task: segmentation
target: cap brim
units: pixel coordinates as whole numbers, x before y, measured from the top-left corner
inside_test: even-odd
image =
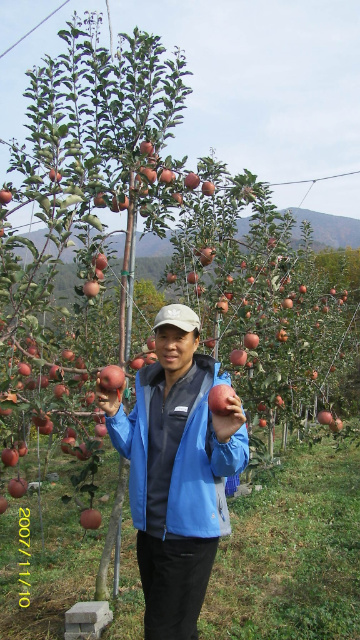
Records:
[[[188,333],[194,331],[194,329],[198,329],[199,331],[199,327],[193,324],[181,321],[175,320],[171,320],[167,319],[157,324],[153,327],[153,331],[159,328],[160,326],[169,325],[179,328]]]

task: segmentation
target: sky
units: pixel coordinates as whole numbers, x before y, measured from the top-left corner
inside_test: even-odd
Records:
[[[176,138],[168,148],[173,157],[189,156],[187,168],[196,170],[197,158],[208,155],[213,148],[217,159],[227,164],[231,174],[241,173],[245,167],[269,184],[316,179],[359,171],[355,174],[321,181],[272,187],[274,204],[279,208],[300,207],[329,214],[360,219],[360,108],[360,16],[358,0],[165,0],[131,0],[109,0],[112,31],[132,33],[134,27],[159,36],[170,53],[177,46],[184,50],[191,75],[187,79],[193,90],[186,103],[184,122],[174,130]],[[55,56],[62,52],[63,45],[57,34],[76,11],[81,18],[86,10],[103,12],[103,45],[110,47],[106,0],[69,0],[57,13],[0,59],[2,86],[0,102],[0,139],[10,141],[13,137],[20,143],[26,138],[25,117],[27,102],[22,95],[27,86],[26,70],[40,63],[45,54]],[[1,1],[2,31],[0,55],[62,4],[65,0]],[[9,155],[8,147],[0,143],[0,184],[13,177],[6,173]],[[18,215],[17,224],[29,222],[29,211]],[[110,214],[104,214],[111,231]]]

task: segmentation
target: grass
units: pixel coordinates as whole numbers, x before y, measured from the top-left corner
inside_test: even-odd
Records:
[[[360,527],[359,467],[360,448],[348,447],[335,452],[332,439],[326,439],[311,449],[295,442],[273,476],[265,473],[256,480],[263,488],[244,498],[228,499],[233,532],[230,537],[222,539],[199,623],[200,637],[204,640],[360,640]],[[81,463],[59,453],[52,459],[49,470],[59,472],[60,482],[43,484],[41,497],[45,550],[41,549],[41,535],[37,494],[17,500],[10,499],[10,507],[0,518],[0,598],[4,604],[0,625],[0,640],[63,640],[65,611],[78,601],[93,599],[95,578],[102,550],[116,482],[118,461],[117,455],[107,443],[104,463],[99,472],[101,483],[100,495],[110,494],[109,502],[96,502],[103,515],[103,524],[99,530],[87,533],[85,539],[79,524],[79,511],[73,501],[66,505],[61,502],[61,494],[72,494],[70,475],[81,467]],[[123,511],[120,590],[118,600],[109,602],[114,614],[114,622],[102,635],[103,640],[142,640],[143,599],[136,561],[135,536],[127,503]],[[19,507],[31,509],[31,605],[25,609],[19,608],[19,568],[18,517]],[[37,480],[35,457],[31,453],[23,460],[28,480]],[[5,483],[10,476],[7,469],[1,480]],[[110,570],[109,585],[112,591],[112,575]]]

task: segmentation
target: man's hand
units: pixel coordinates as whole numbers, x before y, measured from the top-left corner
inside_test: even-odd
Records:
[[[109,391],[104,389],[100,384],[100,380],[101,379],[97,378],[95,391],[96,395],[96,402],[97,406],[103,410],[108,417],[113,417],[118,411],[122,401],[122,395],[126,387],[126,380],[121,388],[114,391]]]
[[[229,396],[228,400],[227,409],[232,411],[228,416],[221,416],[212,414],[212,421],[215,434],[219,443],[227,443],[232,435],[246,422],[246,417],[241,407],[241,400],[237,395],[233,397]]]

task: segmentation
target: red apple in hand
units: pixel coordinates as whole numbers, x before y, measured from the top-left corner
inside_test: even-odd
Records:
[[[220,384],[215,386],[210,390],[208,398],[208,402],[210,411],[216,415],[225,416],[229,415],[233,412],[227,408],[228,404],[228,397],[233,397],[237,394],[234,389],[228,385],[224,384]]]
[[[125,375],[123,370],[119,366],[115,365],[108,365],[100,371],[99,376],[99,383],[101,387],[108,391],[113,391],[122,387],[124,383],[125,379]]]

